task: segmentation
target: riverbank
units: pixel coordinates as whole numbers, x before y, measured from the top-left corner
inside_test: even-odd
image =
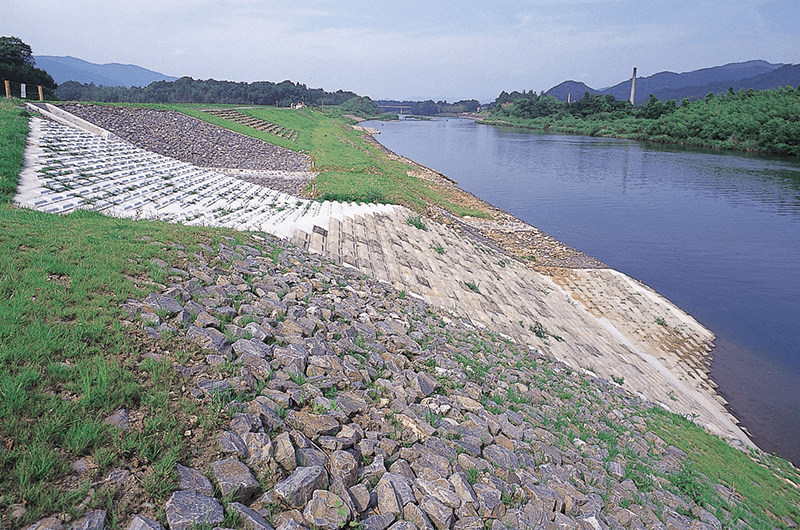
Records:
[[[384,150],[389,158],[415,168],[410,175],[439,189],[461,211],[475,212],[478,216],[456,215],[427,200],[426,216],[442,225],[435,238],[421,232],[422,242],[405,244],[403,219],[412,213],[395,213],[389,223],[373,223],[366,212],[324,217],[324,211],[299,202],[291,209],[299,213],[298,220],[274,226],[255,205],[238,213],[223,197],[236,197],[245,192],[219,192],[230,184],[194,187],[183,200],[189,200],[190,222],[247,228],[257,226],[285,237],[294,233],[293,239],[306,248],[329,255],[338,262],[350,264],[422,297],[429,303],[463,313],[482,325],[537,348],[543,348],[580,371],[591,369],[606,380],[619,381],[644,398],[681,413],[696,415],[699,422],[715,433],[750,448],[753,444],[728,412],[708,375],[709,356],[714,336],[691,317],[646,287],[459,188],[452,179]],[[76,107],[85,119],[113,125],[115,135],[135,138],[147,148],[151,140],[127,131],[139,131],[141,118],[150,119],[150,127],[167,137],[175,123],[173,112],[142,109],[117,109]],[[187,125],[187,117],[179,119],[183,141],[179,156],[190,163],[196,155],[191,130],[200,136],[199,143],[212,141],[208,135],[228,135],[226,131]],[[160,210],[147,204],[147,197],[130,197],[139,206],[129,211],[148,218]],[[238,155],[249,164],[252,157],[242,150],[228,150],[223,155],[236,168]],[[269,218],[294,219],[295,215],[282,210],[293,201],[288,196]],[[161,202],[171,203],[169,220],[181,221],[183,212],[176,209],[178,196]],[[126,208],[106,192],[116,211],[122,214]],[[548,341],[546,333],[531,333],[542,328],[564,340]],[[26,203],[36,203],[35,193],[26,187]],[[445,250],[432,260],[425,256],[432,248]],[[79,206],[66,197],[60,201],[68,210]],[[488,255],[476,262],[475,249]],[[470,293],[465,284],[477,290],[480,283],[484,291]],[[82,196],[86,193],[74,190],[67,196]],[[146,188],[156,191],[149,179]],[[157,194],[166,189],[161,181]],[[53,178],[60,180],[57,166]],[[195,163],[204,163],[205,153]],[[45,201],[51,211],[54,201]],[[411,260],[405,254],[420,254]],[[395,243],[388,247],[382,240]],[[553,291],[559,297],[547,297]]]
[[[394,150],[459,179],[459,185],[657,290],[718,335],[710,372],[734,414],[748,427],[758,445],[800,464],[798,398],[790,389],[800,384],[796,345],[800,336],[792,318],[799,287],[791,280],[800,273],[800,247],[797,243],[799,204],[797,198],[798,161],[785,158],[717,152],[705,149],[683,149],[625,140],[539,133],[517,129],[476,125],[467,120],[442,119],[430,124],[384,124],[380,140]],[[733,372],[740,376],[748,371],[759,376],[735,378]],[[729,350],[729,344],[740,344],[738,350]]]
[[[642,400],[645,391],[664,387],[665,372],[648,374],[630,364],[641,346],[628,338],[637,334],[582,308],[571,293],[493,244],[477,224],[498,222],[441,214],[442,224],[401,207],[365,205],[334,216],[333,206],[276,195],[275,218],[299,220],[291,244],[272,237],[257,187],[116,143],[36,121],[40,136],[30,138],[30,175],[42,181],[38,200],[29,186],[26,205],[38,208],[41,199],[67,216],[51,216],[23,209],[2,211],[6,232],[14,237],[4,258],[22,260],[5,268],[30,277],[37,266],[48,287],[42,292],[14,280],[20,310],[64,296],[67,313],[54,315],[59,326],[71,326],[72,296],[85,292],[121,298],[122,314],[104,297],[95,310],[122,322],[108,336],[125,329],[130,349],[118,354],[134,374],[117,380],[153,380],[141,400],[123,400],[125,411],[109,410],[115,426],[102,427],[84,453],[65,445],[60,456],[73,470],[62,484],[64,504],[49,529],[68,521],[86,529],[108,520],[121,527],[158,529],[155,519],[176,529],[209,522],[223,526],[289,529],[324,525],[406,529],[567,526],[662,525],[679,529],[743,523],[755,528],[764,517],[776,526],[796,526],[796,503],[767,505],[745,477],[784,498],[782,476],[799,482],[795,472],[765,454],[736,451],[653,403],[695,411],[702,425],[710,418],[688,384],[676,377],[676,392]],[[80,358],[77,370],[53,365],[61,355],[40,359],[43,377],[54,378],[55,402],[92,404],[83,396],[91,366]],[[672,310],[668,303],[614,271],[597,267],[576,280],[583,289],[596,280],[605,294],[612,279],[637,310]],[[7,521],[35,518],[36,501],[15,483],[4,490]],[[113,199],[107,213],[122,218],[158,217],[162,207],[185,204],[174,215],[198,215],[203,227],[183,227],[191,219],[175,218],[173,224],[117,219],[79,210],[101,209]],[[90,256],[102,256],[110,242],[118,262],[88,269],[111,274],[90,284],[80,265]],[[168,455],[148,452],[148,439],[170,440]],[[709,452],[722,457],[723,465],[691,464]],[[572,364],[582,358],[594,359],[589,367]],[[601,297],[587,289],[587,302]],[[679,325],[693,334],[691,320]],[[642,324],[656,316],[643,312]],[[420,170],[425,179],[441,178]]]
[[[736,421],[724,407],[726,402],[716,391],[717,385],[709,377],[710,358],[714,337],[712,333],[683,311],[648,287],[632,279],[477,197],[461,190],[470,208],[485,212],[488,217],[483,219],[457,217],[431,205],[429,216],[460,233],[476,238],[490,248],[511,258],[526,269],[545,276],[560,288],[576,308],[587,312],[624,344],[625,354],[586,354],[594,349],[567,349],[557,355],[577,368],[597,370],[600,363],[603,376],[609,380],[626,380],[622,372],[628,373],[627,384],[643,395],[660,403],[668,408],[678,406],[678,393],[699,400],[683,412],[704,417],[701,422],[717,434],[730,437],[749,447],[754,447],[752,441],[736,425]],[[439,180],[439,185],[458,187],[452,179],[382,147],[387,154],[417,167],[421,178]],[[654,370],[664,376],[662,389],[655,389],[646,375]],[[505,308],[497,312],[505,317],[519,312]],[[453,300],[440,299],[435,302],[445,307]],[[720,425],[711,417],[725,418]],[[446,274],[446,267],[433,275]],[[517,292],[509,292],[508,296],[519,296]],[[484,320],[493,322],[493,315]]]

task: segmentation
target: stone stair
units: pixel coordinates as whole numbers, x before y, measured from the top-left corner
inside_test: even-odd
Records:
[[[295,143],[299,135],[299,132],[286,128],[277,125],[262,119],[250,116],[235,109],[209,109],[204,111],[215,116],[228,120],[265,132],[288,139]]]

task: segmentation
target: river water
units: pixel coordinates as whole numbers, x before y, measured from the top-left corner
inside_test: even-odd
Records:
[[[382,131],[376,138],[387,148],[453,178],[463,188],[566,243],[649,285],[700,321],[717,335],[711,373],[732,411],[762,450],[776,453],[800,465],[800,160],[676,147],[625,140],[549,134],[520,129],[485,126],[464,119],[444,118],[431,121],[368,122],[363,124]]]

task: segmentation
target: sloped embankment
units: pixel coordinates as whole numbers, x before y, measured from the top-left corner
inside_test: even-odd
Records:
[[[205,358],[173,365],[186,377],[185,394],[226,415],[230,422],[184,467],[179,467],[180,488],[163,507],[169,528],[186,528],[199,523],[217,525],[232,511],[247,528],[337,528],[344,527],[409,529],[662,527],[677,528],[716,528],[719,520],[689,499],[672,494],[664,474],[678,471],[685,455],[647,429],[654,412],[628,392],[467,323],[387,285],[289,246],[266,257],[256,241],[252,246],[209,248],[184,270],[169,269],[174,286],[141,302],[131,300],[123,307],[150,335],[179,334],[211,351]],[[185,433],[201,447],[203,437],[195,430]],[[138,518],[139,528],[158,527]]]

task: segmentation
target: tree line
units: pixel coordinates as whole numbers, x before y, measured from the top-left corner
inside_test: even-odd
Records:
[[[135,103],[215,103],[257,105],[273,105],[284,107],[297,103],[319,106],[328,105],[339,105],[357,96],[354,92],[340,90],[333,92],[327,92],[322,89],[312,89],[303,84],[287,80],[280,83],[265,81],[247,83],[215,80],[197,80],[190,77],[183,77],[174,81],[156,81],[145,87],[108,87],[69,81],[62,83],[54,93],[60,100]]]
[[[777,90],[742,90],[735,92],[732,88],[717,97],[711,92],[703,99],[692,101],[684,99],[679,106],[674,100],[661,101],[651,94],[646,105],[634,106],[627,101],[616,100],[612,95],[592,95],[586,92],[583,98],[571,103],[562,102],[553,97],[537,93],[502,92],[492,105],[490,116],[486,123],[506,124],[566,133],[623,138],[725,149],[732,149],[795,156],[800,156],[800,89],[785,87]]]

